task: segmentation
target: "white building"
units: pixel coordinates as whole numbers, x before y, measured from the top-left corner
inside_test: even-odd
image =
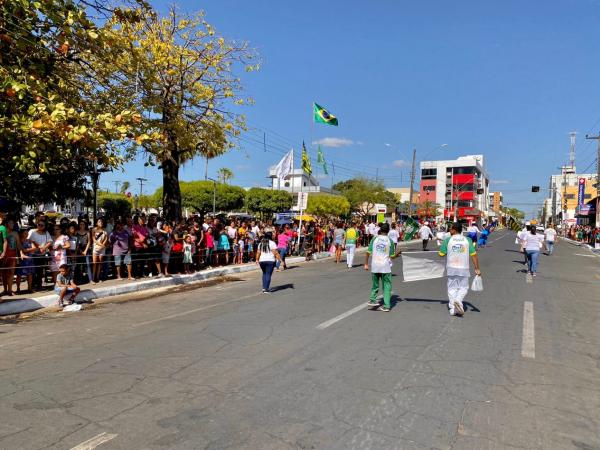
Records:
[[[271,188],[275,190],[282,190],[295,193],[302,191],[303,192],[311,192],[316,193],[321,192],[330,193],[332,189],[321,187],[317,179],[313,176],[308,175],[301,169],[294,169],[291,175],[284,180],[278,179],[275,172],[275,165],[269,169],[269,178],[271,178]]]
[[[482,222],[489,217],[490,204],[489,195],[489,179],[484,166],[484,155],[465,155],[454,160],[426,161],[420,162],[421,175],[419,203],[422,204],[427,201],[440,205],[441,213],[438,219],[453,219],[456,211],[456,219],[469,222]]]

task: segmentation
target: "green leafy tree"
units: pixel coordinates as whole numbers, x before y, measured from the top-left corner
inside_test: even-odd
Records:
[[[182,198],[182,207],[204,214],[213,210],[213,193],[214,185],[212,181],[192,181],[190,182],[180,182],[180,187]],[[240,187],[221,184],[216,184],[216,210],[228,212],[232,211],[239,210],[243,207],[246,192]],[[154,199],[163,199],[163,189],[159,188],[153,195]]]
[[[131,213],[132,203],[130,199],[122,194],[111,193],[107,192],[98,192],[98,206],[105,211],[106,214],[111,217],[123,217]]]
[[[429,200],[426,200],[420,204],[418,208],[418,213],[419,217],[430,218],[437,217],[440,213],[441,209],[439,205]]]
[[[63,204],[67,197],[82,197],[84,189],[84,178],[92,163],[108,167],[117,167],[123,162],[124,150],[133,140],[136,115],[117,92],[116,83],[111,83],[116,72],[115,55],[125,48],[113,45],[110,34],[98,28],[90,16],[102,16],[102,20],[116,12],[103,2],[70,0],[4,0],[0,9],[0,151],[2,155],[0,159],[0,195],[18,199],[26,203],[30,201],[52,200]],[[139,16],[133,13],[121,15],[115,22],[139,20]],[[141,10],[147,10],[147,6],[139,2]]]
[[[350,203],[345,197],[341,196],[325,194],[310,194],[308,200],[307,213],[316,215],[322,217],[346,217],[350,211]]]
[[[525,218],[525,213],[519,209],[515,208],[506,207],[502,206],[501,211],[508,215],[521,220]]]
[[[246,206],[248,210],[255,213],[259,213],[265,216],[269,216],[275,213],[289,210],[291,207],[293,202],[293,198],[291,194],[285,191],[273,190],[258,188],[252,188],[246,192]]]
[[[209,157],[221,154],[234,146],[233,140],[245,127],[245,117],[235,108],[249,101],[241,96],[242,84],[236,72],[240,70],[251,71],[257,69],[257,65],[252,63],[254,55],[246,43],[230,42],[216,35],[214,29],[205,19],[202,13],[191,16],[179,14],[174,6],[164,18],[154,15],[143,21],[135,22],[110,21],[105,28],[112,31],[112,38],[121,45],[129,45],[129,51],[122,54],[118,65],[123,71],[129,98],[135,99],[142,114],[139,127],[143,132],[137,138],[150,157],[149,164],[158,163],[163,173],[163,204],[165,216],[170,219],[180,218],[184,197],[179,181],[179,170],[182,164],[198,155]]]
[[[336,183],[333,187],[334,190],[340,192],[350,203],[351,210],[356,212],[361,216],[366,216],[371,213],[376,204],[385,204],[389,207],[395,207],[396,203],[396,198],[393,193],[387,191],[382,183],[364,178],[356,178]]]

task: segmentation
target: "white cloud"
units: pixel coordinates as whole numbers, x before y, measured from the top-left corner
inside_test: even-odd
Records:
[[[491,180],[491,184],[501,185],[510,184],[510,181],[508,180]]]
[[[330,176],[323,173],[320,173],[316,175],[316,178],[320,180],[326,179],[330,178],[328,177]]]
[[[401,168],[409,166],[409,164],[407,161],[403,160],[396,160],[391,164],[396,168]]]
[[[355,142],[349,139],[344,138],[326,137],[313,142],[313,145],[321,145],[325,147],[334,147],[334,148],[351,146],[355,144]]]
[[[383,144],[387,147],[391,147],[392,145],[389,143],[385,143]]]

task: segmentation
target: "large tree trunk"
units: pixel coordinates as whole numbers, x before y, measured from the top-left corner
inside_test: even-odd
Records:
[[[179,163],[173,158],[169,158],[162,161],[163,181],[163,198],[164,216],[166,220],[172,221],[177,220],[182,216],[181,205],[182,202],[179,181]]]
[[[182,216],[181,204],[182,204],[179,180],[180,156],[176,138],[172,129],[170,126],[171,118],[172,105],[169,100],[169,92],[166,92],[163,104],[162,119],[165,129],[167,150],[164,155],[161,162],[163,174],[163,206],[164,210],[163,215],[166,220],[170,221],[179,220]]]

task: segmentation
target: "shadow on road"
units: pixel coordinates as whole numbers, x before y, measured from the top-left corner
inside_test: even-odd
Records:
[[[292,283],[287,283],[289,284],[279,285],[281,286],[276,286],[270,289],[271,292],[276,292],[289,289],[295,289],[294,284]]]
[[[522,254],[522,252],[518,250],[506,249],[503,251],[507,252],[511,252],[518,253]]]
[[[405,298],[399,300],[403,301],[412,302],[435,303],[443,304],[448,305],[448,300],[423,299],[419,298]],[[478,308],[469,302],[463,301],[463,306],[465,307],[465,311],[481,312],[479,308]],[[394,304],[394,300],[392,297],[392,307]]]

